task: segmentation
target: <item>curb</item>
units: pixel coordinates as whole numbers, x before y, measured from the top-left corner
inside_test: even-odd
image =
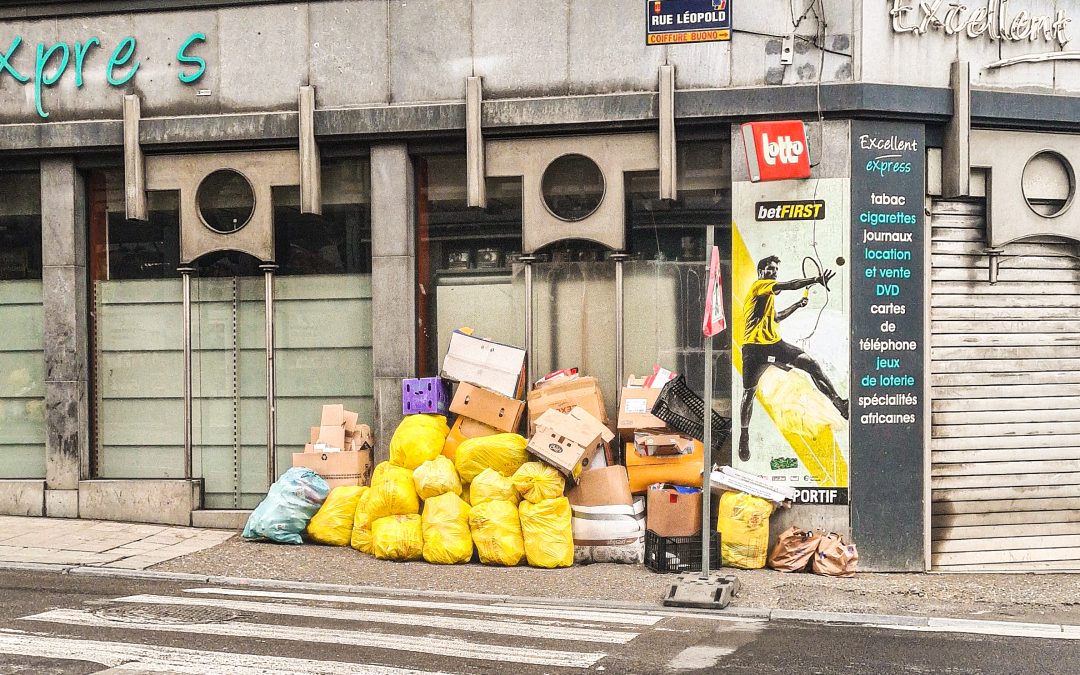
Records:
[[[688,616],[720,620],[793,621],[935,631],[1001,634],[1005,631],[1036,637],[1064,637],[1070,639],[1080,639],[1080,625],[961,619],[946,617],[835,612],[730,606],[723,610],[708,610],[667,607],[658,602],[586,600],[590,609],[617,611],[638,611],[669,616]],[[300,591],[383,595],[390,597],[419,597],[462,600],[519,606],[566,606],[574,600],[568,599],[381,587],[219,576],[41,563],[12,563],[0,563],[0,571],[26,571],[47,572],[92,577],[120,578],[149,581],[166,581],[252,588],[270,588]]]

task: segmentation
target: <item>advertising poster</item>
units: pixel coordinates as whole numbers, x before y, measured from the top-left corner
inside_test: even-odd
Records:
[[[849,260],[849,184],[839,178],[763,183],[736,182],[733,187],[732,297],[733,429],[733,466],[797,489],[797,503],[837,505],[848,504],[848,465],[850,273]]]

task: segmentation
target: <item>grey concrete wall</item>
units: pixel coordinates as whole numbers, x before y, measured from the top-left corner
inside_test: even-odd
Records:
[[[187,526],[192,524],[192,512],[201,507],[201,481],[139,479],[135,480],[99,480],[83,481],[78,485],[79,501],[79,514],[81,518],[178,525]]]
[[[43,256],[44,354],[45,360],[46,487],[48,492],[62,491],[67,494],[46,494],[46,507],[55,510],[48,515],[73,516],[72,507],[77,505],[76,492],[80,479],[87,477],[89,457],[87,311],[85,189],[71,157],[44,159],[41,164],[41,189]]]
[[[737,31],[728,43],[646,46],[643,0],[609,0],[599,3],[553,0],[508,3],[503,0],[343,0],[320,2],[16,21],[0,23],[0,41],[7,45],[17,36],[23,38],[10,63],[34,80],[36,46],[100,40],[84,59],[82,87],[75,86],[75,53],[57,83],[42,88],[41,102],[50,122],[121,117],[122,95],[132,93],[141,95],[143,117],[295,109],[297,87],[314,84],[319,108],[463,100],[465,76],[484,76],[485,100],[656,91],[658,65],[674,64],[679,89],[850,81],[854,71],[852,57],[822,53],[812,46],[819,23],[812,14],[800,23],[793,65],[780,66],[780,38],[793,32],[789,0],[758,0],[752,5],[734,3],[733,16]],[[33,81],[20,85],[7,75],[0,91],[0,122],[38,122]],[[851,52],[856,11],[848,0],[823,0],[828,24],[825,46],[837,52]],[[126,84],[114,87],[106,81],[110,55],[128,35],[136,39],[137,74]],[[206,73],[196,82],[184,85],[177,76],[195,69],[178,62],[177,49],[194,32],[207,36],[186,51],[207,61]],[[44,75],[53,77],[61,58],[59,52],[46,64]]]
[[[373,430],[375,434],[375,462],[388,460],[389,442],[402,417],[401,379],[416,376],[416,336],[415,307],[416,279],[413,169],[406,144],[383,144],[372,146],[370,158],[371,182],[372,256],[372,329],[375,411]]]

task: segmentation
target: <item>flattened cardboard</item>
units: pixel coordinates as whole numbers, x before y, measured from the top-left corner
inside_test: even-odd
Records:
[[[528,408],[530,431],[534,430],[536,421],[546,410],[553,409],[563,412],[568,412],[575,406],[581,407],[602,423],[606,423],[608,419],[602,393],[595,377],[581,377],[572,380],[542,385],[528,393]]]
[[[340,404],[330,404],[322,406],[322,410],[320,426],[324,427],[331,426],[344,426],[345,421],[344,414],[344,407]]]
[[[447,353],[442,366],[441,377],[486,388],[511,398],[517,398],[524,386],[526,350],[478,338],[456,331],[451,334]]]
[[[341,486],[362,485],[369,485],[373,467],[371,451],[367,450],[362,451],[321,453],[315,452],[293,453],[293,467],[299,467],[310,468],[320,475],[328,484],[332,488]]]
[[[450,406],[450,411],[482,423],[487,426],[505,432],[516,432],[525,409],[525,404],[521,401],[507,397],[495,392],[467,383],[460,383]]]
[[[317,442],[319,438],[320,426],[314,426],[309,428],[309,444],[313,444]]]
[[[622,390],[617,421],[617,426],[619,430],[631,431],[641,429],[663,429],[667,426],[664,421],[652,415],[650,411],[660,393],[661,389],[632,388],[628,387]]]
[[[566,494],[572,505],[581,506],[633,505],[633,498],[630,491],[626,468],[620,465],[601,468],[593,468],[583,471],[578,478],[577,485]]]
[[[358,413],[345,410],[343,410],[343,422],[344,428],[347,434],[354,434],[358,420]]]
[[[646,524],[648,529],[661,536],[668,537],[686,537],[700,533],[702,524],[702,496],[700,491],[692,494],[682,494],[673,489],[651,487],[647,492]]]
[[[320,427],[319,437],[317,442],[320,442],[332,448],[345,449],[345,431],[343,426],[327,426],[325,425]]]
[[[372,431],[369,425],[365,424],[358,424],[356,427],[352,437],[353,445],[356,450],[371,450],[374,446],[374,441]]]

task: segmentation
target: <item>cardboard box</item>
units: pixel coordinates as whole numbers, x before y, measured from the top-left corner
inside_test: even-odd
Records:
[[[340,404],[322,405],[322,410],[320,426],[324,427],[333,426],[338,426],[345,427],[344,406]]]
[[[649,412],[659,396],[661,390],[630,387],[622,388],[617,419],[617,426],[619,430],[631,431],[641,429],[663,429],[667,426],[664,421],[654,416]]]
[[[340,449],[345,449],[345,430],[343,426],[328,426],[324,425],[320,427],[318,442],[320,442],[330,447]]]
[[[317,426],[309,427],[309,444],[313,444],[319,441],[319,434],[321,427]]]
[[[692,536],[701,532],[702,522],[702,496],[700,491],[690,494],[682,494],[673,489],[651,487],[647,493],[646,525],[648,529],[661,536],[670,537],[681,537]]]
[[[633,505],[633,498],[630,491],[626,468],[620,465],[601,468],[592,468],[581,473],[576,486],[567,493],[567,497],[572,505],[583,506]]]
[[[635,451],[640,455],[649,456],[672,456],[693,453],[693,439],[676,433],[659,433],[647,431],[635,431],[633,435],[633,443]]]
[[[374,446],[374,441],[372,431],[369,425],[365,424],[358,424],[355,429],[352,436],[352,443],[355,450],[372,450]]]
[[[517,432],[525,407],[523,402],[468,383],[460,383],[450,406],[450,411],[482,423],[487,426],[503,432]]]
[[[652,483],[672,483],[686,486],[701,487],[704,464],[704,447],[701,442],[694,440],[692,454],[669,456],[641,456],[630,442],[625,445],[625,461],[632,493],[641,493],[646,491]]]
[[[534,432],[536,420],[547,410],[554,409],[565,413],[577,406],[582,408],[602,423],[606,423],[608,419],[602,393],[595,377],[580,377],[576,379],[543,385],[528,393],[529,432]]]
[[[356,431],[359,413],[343,410],[343,425],[347,435],[351,435]]]
[[[369,485],[373,466],[371,450],[350,452],[333,452],[321,453],[315,452],[293,453],[293,467],[303,467],[312,469],[324,479],[331,488],[349,485]]]
[[[512,398],[518,398],[523,390],[525,381],[525,366],[526,350],[482,339],[454,331],[451,336],[447,353],[442,366],[441,377],[480,386]]]
[[[562,413],[556,410],[549,410],[542,414],[536,422],[536,433],[531,437],[527,447],[528,451],[557,469],[572,481],[576,481],[584,468],[588,466],[597,451],[602,450],[603,442],[614,439],[614,434],[598,420],[580,407],[573,407],[569,413]]]

